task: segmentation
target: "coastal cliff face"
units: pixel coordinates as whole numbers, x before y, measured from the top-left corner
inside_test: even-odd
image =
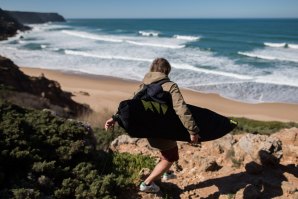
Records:
[[[23,25],[18,21],[16,19],[12,17],[5,11],[0,8],[0,41],[3,40],[7,39],[9,37],[14,36],[17,32],[18,30],[22,31],[31,29],[28,27]]]
[[[65,116],[76,116],[81,114],[90,112],[91,110],[87,105],[83,105],[76,102],[71,99],[72,94],[70,92],[66,92],[62,90],[59,83],[55,81],[48,79],[42,75],[38,77],[31,77],[26,75],[10,60],[4,57],[0,57],[0,91],[1,89],[0,97],[19,105],[32,108],[41,109],[47,108],[48,109],[54,110],[57,114]]]
[[[65,20],[62,16],[57,13],[48,13],[30,12],[11,11],[6,11],[8,14],[21,23],[23,23],[28,24],[26,23],[33,24],[43,23],[52,22],[65,22]]]

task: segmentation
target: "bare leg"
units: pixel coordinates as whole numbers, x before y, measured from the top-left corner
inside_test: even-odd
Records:
[[[168,171],[171,166],[172,166],[173,162],[170,162],[164,159],[162,159],[155,167],[152,172],[144,182],[147,184],[150,184],[160,177],[164,172]]]

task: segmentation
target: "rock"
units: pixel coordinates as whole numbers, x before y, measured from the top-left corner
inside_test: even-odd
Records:
[[[0,8],[0,41],[3,40],[7,39],[9,37],[16,35],[19,30],[22,31],[29,30],[30,28],[26,26],[23,25],[11,16],[10,15],[10,14]]]
[[[147,168],[145,168],[141,169],[141,171],[139,173],[139,178],[142,180],[144,180],[150,175],[151,171],[151,170]]]
[[[114,140],[113,140],[111,144],[111,148],[115,148],[114,149],[118,147],[119,145],[126,144],[136,144],[136,143],[138,140],[138,138],[131,138],[130,136],[123,134],[125,135],[121,135],[119,136]]]
[[[235,199],[259,199],[261,198],[261,194],[259,189],[256,187],[250,184],[248,185],[244,188],[238,191],[235,196]]]
[[[219,139],[214,141],[213,144],[213,148],[217,149],[219,153],[222,153],[228,150],[230,150],[233,145],[237,142],[233,135],[229,134],[228,134],[223,137]]]
[[[162,182],[160,185],[164,197],[173,198],[235,198],[295,198],[297,194],[297,164],[287,157],[283,157],[277,167],[271,168],[266,166],[270,164],[270,160],[265,161],[265,166],[260,162],[261,158],[264,159],[268,154],[269,158],[278,154],[281,145],[280,140],[283,140],[282,144],[284,149],[293,146],[293,142],[295,133],[282,133],[278,136],[269,136],[247,135],[248,134],[228,136],[221,142],[219,140],[208,142],[204,142],[200,151],[186,143],[179,143],[179,167],[184,169],[180,171],[175,170],[175,165],[171,168],[177,175],[177,179],[173,179],[169,182]],[[158,157],[159,153],[155,154],[151,153],[152,149],[144,147],[145,143],[140,139],[135,145],[129,144],[124,144],[116,149],[122,152],[139,153],[142,151],[144,155],[149,155],[152,157]],[[213,146],[220,146],[224,153],[219,153]],[[239,144],[241,137],[243,142],[247,148],[239,145]],[[157,198],[157,195],[150,195],[146,194],[146,197]],[[223,166],[218,171],[216,165]],[[145,194],[141,193],[141,198],[145,198]],[[228,153],[231,157],[226,162]],[[252,157],[260,161],[253,161]],[[235,167],[236,163],[239,166]],[[290,154],[295,156],[297,154]]]
[[[83,113],[88,113],[92,111],[88,106],[78,103],[71,99],[72,93],[68,92],[62,90],[60,85],[57,81],[50,80],[43,76],[37,77],[30,77],[25,74],[21,71],[19,69],[10,59],[0,56],[0,85],[3,85],[7,87],[14,88],[10,90],[16,91],[13,95],[18,95],[21,93],[27,93],[31,95],[38,96],[36,97],[47,99],[49,102],[51,104],[65,110],[65,115],[70,116],[77,116]],[[47,108],[47,105],[40,104],[40,106],[43,106],[43,108]],[[34,100],[31,104],[37,104]],[[27,106],[30,106],[29,101]]]
[[[244,136],[239,140],[239,148],[244,152],[249,155],[252,159],[253,160],[264,165],[277,165],[282,157],[282,144],[280,140],[276,138],[267,136],[265,135],[260,135],[248,134]]]
[[[271,136],[281,140],[283,144],[283,155],[287,157],[288,161],[298,165],[298,152],[297,154],[298,148],[298,128],[293,128],[289,129],[284,129],[272,135]]]
[[[52,22],[65,22],[65,18],[57,13],[48,13],[30,12],[12,11],[6,11],[8,14],[21,23],[30,24],[34,24]]]
[[[184,169],[183,168],[179,163],[178,161],[175,161],[172,167],[173,167],[176,172],[180,172]]]
[[[219,190],[217,186],[213,185],[208,187],[197,189],[199,190],[190,191],[190,195],[189,196],[190,199],[199,198],[218,198],[219,196]]]
[[[293,183],[285,181],[283,181],[282,184],[282,189],[284,193],[289,194],[295,194],[293,193],[298,192],[298,185],[294,185]]]
[[[201,159],[200,163],[202,170],[208,172],[206,171],[211,171],[211,172],[219,170],[221,168],[214,159],[206,158],[202,158],[204,159]]]
[[[255,162],[251,162],[247,164],[246,163],[245,168],[246,172],[250,174],[259,174],[263,171],[263,167]]]
[[[260,150],[259,152],[259,156],[261,164],[267,166],[278,166],[279,162],[281,157],[279,158],[273,155],[269,152],[264,150]]]

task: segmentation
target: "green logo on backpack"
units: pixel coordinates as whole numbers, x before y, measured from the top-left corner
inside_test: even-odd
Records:
[[[168,109],[168,108],[167,104],[161,104],[157,102],[151,101],[149,101],[141,100],[144,108],[146,112],[148,109],[151,110],[153,112],[155,112],[154,109],[160,114],[163,113],[161,114],[165,115]]]

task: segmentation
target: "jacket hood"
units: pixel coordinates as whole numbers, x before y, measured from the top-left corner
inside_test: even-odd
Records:
[[[162,80],[166,79],[170,80],[166,74],[159,72],[149,72],[144,76],[143,83],[145,84],[149,84]]]

